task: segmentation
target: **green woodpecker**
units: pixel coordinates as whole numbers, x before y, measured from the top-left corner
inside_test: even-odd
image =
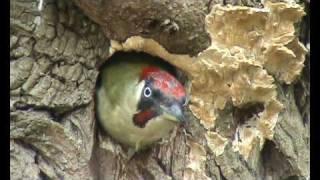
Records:
[[[121,55],[114,55],[113,60],[106,66],[102,68],[100,76],[100,84],[97,89],[97,115],[101,125],[112,137],[121,143],[135,149],[135,151],[141,150],[167,135],[178,123],[184,120],[183,109],[187,102],[185,90],[183,86],[170,72],[163,64],[156,62],[154,57],[138,54],[123,54]]]

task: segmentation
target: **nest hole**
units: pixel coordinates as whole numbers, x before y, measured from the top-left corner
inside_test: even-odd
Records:
[[[151,55],[147,53],[141,52],[131,51],[127,52],[121,51],[117,51],[111,56],[107,59],[106,59],[104,63],[98,65],[99,74],[97,78],[96,85],[96,89],[98,89],[101,85],[101,73],[104,68],[113,64],[113,63],[117,63],[119,61],[129,59],[133,61],[143,61],[147,62],[147,63],[151,61],[157,65],[158,65],[165,68],[164,69],[177,78],[177,79],[185,88],[189,95],[187,85],[189,82],[187,74],[173,65],[171,64],[167,61],[159,57]],[[101,125],[98,119],[96,103],[97,101],[96,93],[94,93],[94,99],[95,103],[94,103],[96,124],[99,132],[105,135],[109,133],[100,130]]]

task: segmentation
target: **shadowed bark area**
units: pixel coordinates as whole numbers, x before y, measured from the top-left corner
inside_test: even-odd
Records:
[[[191,112],[186,113],[189,121],[176,129],[169,138],[147,150],[138,153],[131,159],[126,158],[126,149],[122,147],[105,133],[101,131],[95,119],[94,96],[96,81],[99,72],[97,66],[104,62],[109,56],[110,40],[117,40],[121,42],[134,35],[138,35],[155,40],[171,53],[195,55],[208,47],[211,42],[205,27],[205,17],[215,4],[241,5],[260,8],[264,6],[258,1],[229,1],[207,0],[171,1],[141,0],[120,1],[112,0],[93,1],[77,0],[72,1],[60,0],[45,0],[42,5],[36,0],[12,0],[10,4],[10,172],[12,179],[162,179],[272,179],[307,179],[309,175],[310,128],[309,95],[309,55],[304,63],[305,67],[297,80],[289,85],[276,81],[278,97],[284,108],[279,115],[273,138],[264,143],[263,148],[259,147],[259,141],[255,142],[247,160],[232,148],[232,141],[237,135],[237,127],[264,110],[259,102],[238,108],[227,102],[225,109],[219,110],[214,129],[229,140],[220,155],[216,155],[208,144],[206,137],[208,131]],[[297,27],[300,33],[300,39],[308,48],[309,38],[309,20],[307,15]]]

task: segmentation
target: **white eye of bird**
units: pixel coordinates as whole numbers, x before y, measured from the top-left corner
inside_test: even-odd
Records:
[[[144,96],[146,97],[150,97],[152,94],[152,90],[148,87],[147,86],[144,90]]]

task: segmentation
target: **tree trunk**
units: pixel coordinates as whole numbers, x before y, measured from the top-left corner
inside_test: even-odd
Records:
[[[309,17],[309,2],[298,3],[290,0],[280,1],[250,1],[190,0],[186,1],[168,0],[104,0],[96,1],[76,0],[72,1],[60,0],[31,1],[12,0],[10,4],[10,173],[12,179],[231,179],[308,179],[310,174],[309,91]],[[156,144],[149,149],[135,154],[132,158],[128,159],[126,150],[102,131],[96,121],[94,95],[100,66],[116,51],[140,51],[163,58],[177,68],[179,72],[185,75],[187,88],[190,95],[188,122],[182,126],[177,127],[167,140]]]

